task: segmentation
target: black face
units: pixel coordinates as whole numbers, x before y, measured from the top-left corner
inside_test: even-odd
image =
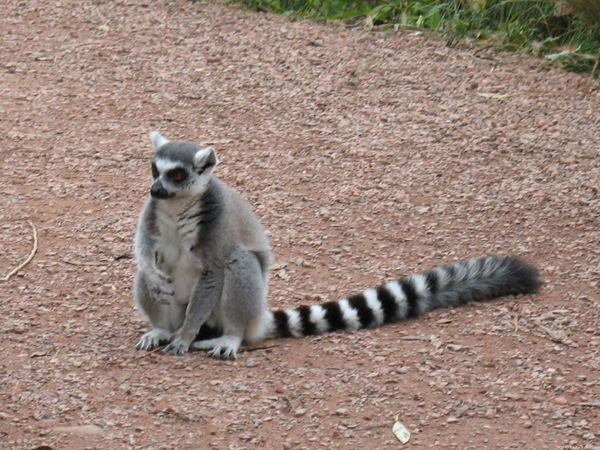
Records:
[[[167,180],[175,184],[180,184],[184,182],[188,179],[188,174],[186,170],[182,168],[176,168],[167,172],[165,176]],[[158,177],[159,179],[160,173],[156,165],[152,162],[152,176],[155,181]]]
[[[152,175],[154,181],[150,192],[153,197],[159,199],[166,199],[175,197],[180,189],[185,188],[186,181],[189,181],[189,173],[182,167],[176,167],[167,171],[161,175],[156,164],[153,161],[152,166]]]

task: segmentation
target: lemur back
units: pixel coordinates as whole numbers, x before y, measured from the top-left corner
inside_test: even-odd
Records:
[[[137,347],[148,351],[163,343],[168,344],[162,351],[180,354],[192,349],[208,350],[215,357],[234,358],[242,342],[253,342],[269,337],[298,337],[340,330],[354,330],[376,326],[418,316],[433,309],[487,300],[509,295],[532,294],[538,291],[542,283],[537,270],[519,258],[504,256],[489,256],[437,267],[426,273],[413,275],[338,301],[271,312],[267,307],[267,288],[270,251],[268,240],[259,221],[245,200],[212,174],[218,161],[213,148],[202,149],[190,143],[169,141],[156,132],[150,134],[155,150],[152,167],[153,182],[149,197],[141,213],[135,243],[138,266],[133,297],[140,312],[148,318],[154,328],[142,336]]]

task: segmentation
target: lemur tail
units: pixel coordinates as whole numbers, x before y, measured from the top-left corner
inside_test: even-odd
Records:
[[[268,336],[273,337],[299,337],[341,330],[354,330],[377,326],[419,316],[437,308],[462,305],[472,302],[484,301],[511,295],[524,295],[536,293],[542,285],[542,280],[536,268],[528,263],[516,257],[504,256],[488,256],[437,267],[428,272],[409,276],[386,284],[374,289],[368,289],[360,294],[340,300],[290,309],[269,312]]]

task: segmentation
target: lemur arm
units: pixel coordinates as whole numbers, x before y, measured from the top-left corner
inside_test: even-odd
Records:
[[[153,236],[153,230],[151,229],[155,221],[154,215],[155,207],[154,202],[151,198],[144,207],[141,218],[139,222],[138,229],[135,239],[135,255],[140,268],[144,268],[148,266],[156,266],[157,262],[157,257],[155,249],[156,247],[156,240]]]
[[[154,300],[164,304],[168,304],[171,297],[174,293],[171,285],[172,281],[168,274],[163,273],[158,267],[161,262],[162,256],[157,253],[156,246],[155,232],[153,228],[155,221],[154,215],[155,207],[154,201],[150,199],[143,209],[142,216],[138,226],[138,231],[135,238],[135,254],[138,264],[138,270],[142,275],[146,282],[151,296]]]

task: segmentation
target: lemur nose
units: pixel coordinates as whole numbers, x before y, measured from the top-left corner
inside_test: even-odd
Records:
[[[150,192],[151,196],[155,198],[162,199],[166,199],[170,197],[170,196],[167,190],[165,189],[160,181],[156,181],[152,186]]]

